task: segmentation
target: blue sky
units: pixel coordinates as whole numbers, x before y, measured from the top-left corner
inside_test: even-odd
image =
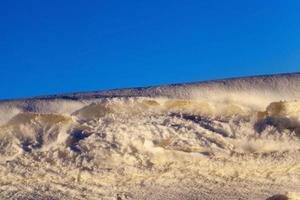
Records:
[[[12,1],[0,1],[0,99],[13,98],[48,94],[155,85],[170,83],[187,82],[249,75],[300,71],[300,0],[251,0],[247,1],[235,0],[156,1],[145,1],[141,0],[131,1],[119,1],[53,0],[49,1],[11,0]]]

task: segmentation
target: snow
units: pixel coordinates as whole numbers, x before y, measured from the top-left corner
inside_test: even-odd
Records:
[[[300,187],[300,100],[300,74],[284,74],[280,75],[241,78],[186,84],[168,85],[154,87],[47,96],[0,102],[0,199],[155,199],[277,199],[282,198],[299,199]]]

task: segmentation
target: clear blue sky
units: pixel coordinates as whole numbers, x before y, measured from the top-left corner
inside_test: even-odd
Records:
[[[191,0],[183,1],[163,0],[109,1],[77,0],[35,0],[1,0],[0,8],[0,99],[59,93],[154,85],[170,83],[187,82],[249,75],[300,71],[300,0]]]

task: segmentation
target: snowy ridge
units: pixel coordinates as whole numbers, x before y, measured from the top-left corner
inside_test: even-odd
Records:
[[[129,89],[119,89],[97,92],[75,93],[60,95],[43,96],[25,99],[0,101],[0,115],[2,116],[8,111],[14,113],[16,108],[22,111],[49,112],[68,113],[75,110],[81,106],[99,99],[108,98],[119,98],[140,97],[178,99],[185,99],[194,100],[223,103],[224,102],[235,102],[239,104],[244,104],[258,108],[263,109],[271,102],[297,100],[300,96],[300,73],[295,73],[293,74],[286,74],[263,76],[254,77],[236,78],[222,80],[201,82],[196,83],[178,84],[150,87]]]
[[[0,102],[0,199],[18,199],[28,197],[34,199],[193,199],[265,199],[272,196],[273,199],[285,196],[291,199],[299,199],[300,185],[300,74],[277,75],[242,78],[165,86],[48,96]]]

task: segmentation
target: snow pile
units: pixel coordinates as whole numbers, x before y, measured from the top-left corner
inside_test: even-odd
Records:
[[[284,75],[215,81],[200,83],[87,93],[51,96],[20,100],[0,102],[0,199],[118,199],[271,199],[282,198],[297,199],[300,191],[300,101],[300,74]],[[288,194],[282,196],[275,194]]]

